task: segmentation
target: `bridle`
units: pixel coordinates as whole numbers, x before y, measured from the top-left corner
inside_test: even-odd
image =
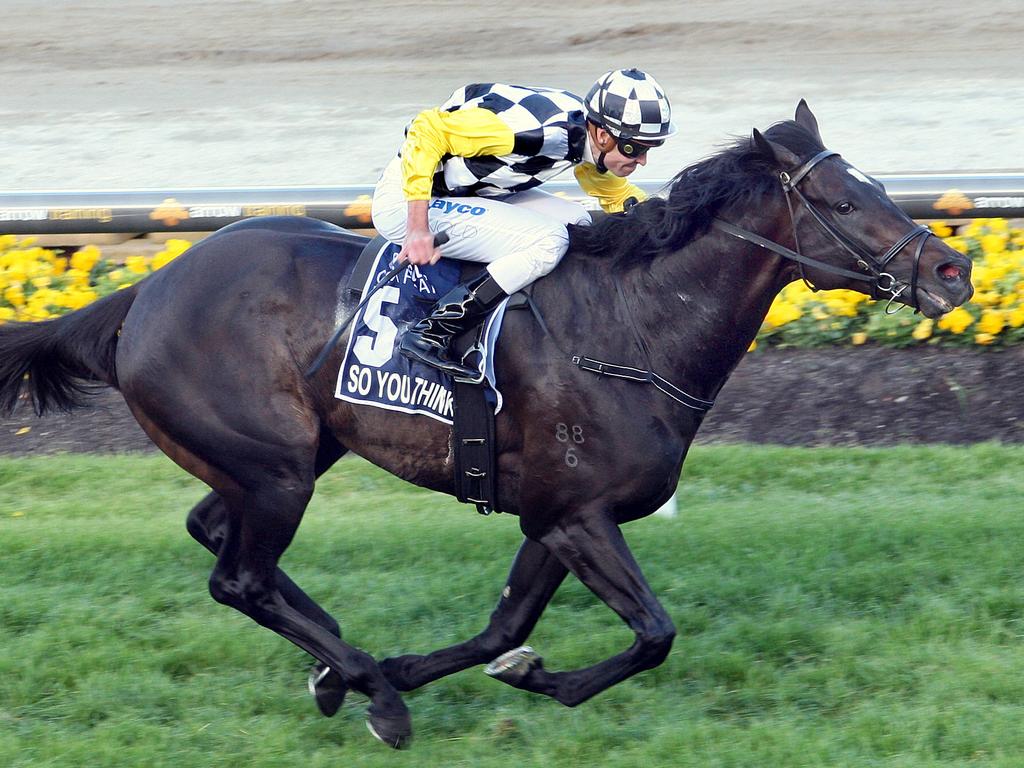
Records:
[[[823,150],[792,171],[779,171],[778,176],[785,194],[796,247],[795,251],[730,223],[715,218],[713,225],[724,232],[772,251],[798,264],[801,278],[810,285],[803,273],[803,266],[808,265],[839,276],[871,284],[872,297],[890,296],[885,312],[890,313],[890,307],[909,288],[910,305],[918,310],[917,289],[920,260],[925,244],[933,232],[925,225],[916,226],[887,249],[880,257],[876,257],[859,243],[829,221],[823,213],[799,191],[798,185],[818,163],[832,156],[839,157],[839,153],[831,150]],[[830,238],[853,256],[860,271],[849,270],[803,255],[797,228],[793,196]],[[918,239],[914,254],[913,266],[910,283],[899,280],[886,270],[888,265],[904,248]]]

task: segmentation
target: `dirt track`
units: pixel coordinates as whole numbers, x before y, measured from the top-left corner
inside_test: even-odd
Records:
[[[899,443],[965,443],[994,440],[1010,443],[1024,442],[1024,378],[1018,374],[1024,365],[1024,350],[996,351],[954,350],[895,350],[862,348],[846,350],[767,352],[748,355],[726,386],[698,436],[698,443],[747,442],[792,445],[889,445]],[[106,389],[96,400],[94,406],[74,414],[35,419],[27,408],[13,418],[0,421],[0,455],[70,452],[115,452],[155,450],[131,417],[118,393]]]
[[[799,97],[808,98],[829,144],[867,172],[1024,168],[1024,80],[1019,51],[1024,29],[1019,0],[993,0],[976,8],[947,0],[769,3],[746,0],[639,0],[630,3],[521,1],[513,4],[379,0],[369,4],[320,0],[64,0],[58,3],[0,0],[3,35],[0,64],[0,189],[98,188],[370,183],[397,148],[405,123],[417,110],[440,103],[457,84],[493,79],[562,86],[581,92],[606,68],[634,65],[648,69],[664,83],[676,106],[682,134],[655,155],[638,178],[664,179],[733,136],[790,116]]]

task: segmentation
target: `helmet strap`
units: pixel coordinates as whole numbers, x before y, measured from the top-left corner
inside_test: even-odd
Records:
[[[598,170],[602,174],[609,171],[604,161],[607,154],[611,149],[615,147],[615,140],[606,129],[594,123],[590,123],[591,128],[590,135],[593,142],[594,146],[599,152],[596,159],[596,166]],[[601,142],[598,137],[598,130],[604,130],[609,136],[605,142]]]

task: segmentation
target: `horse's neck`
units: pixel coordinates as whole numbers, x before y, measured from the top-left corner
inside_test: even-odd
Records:
[[[677,252],[655,258],[651,263],[624,276],[623,292],[631,306],[639,331],[648,341],[652,369],[683,387],[689,386],[698,397],[713,398],[746,352],[757,333],[776,294],[790,279],[789,265],[773,254],[713,229],[708,234]],[[766,231],[762,226],[758,233],[774,239],[788,240],[788,231]]]

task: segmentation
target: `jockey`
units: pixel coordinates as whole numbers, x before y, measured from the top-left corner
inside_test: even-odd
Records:
[[[596,81],[584,99],[562,90],[490,83],[462,86],[440,108],[423,111],[409,124],[401,151],[384,170],[374,192],[372,219],[379,234],[403,246],[398,258],[414,265],[435,264],[442,254],[434,245],[434,233],[448,233],[444,256],[489,264],[479,275],[447,292],[436,304],[430,315],[406,330],[399,349],[406,356],[465,379],[476,374],[448,356],[449,342],[509,296],[552,270],[566,252],[569,242],[567,224],[589,224],[589,214],[582,205],[534,188],[572,166],[581,188],[610,213],[623,211],[629,201],[643,200],[645,194],[625,178],[646,162],[647,151],[675,133],[669,100],[655,79],[638,69],[609,71]]]

